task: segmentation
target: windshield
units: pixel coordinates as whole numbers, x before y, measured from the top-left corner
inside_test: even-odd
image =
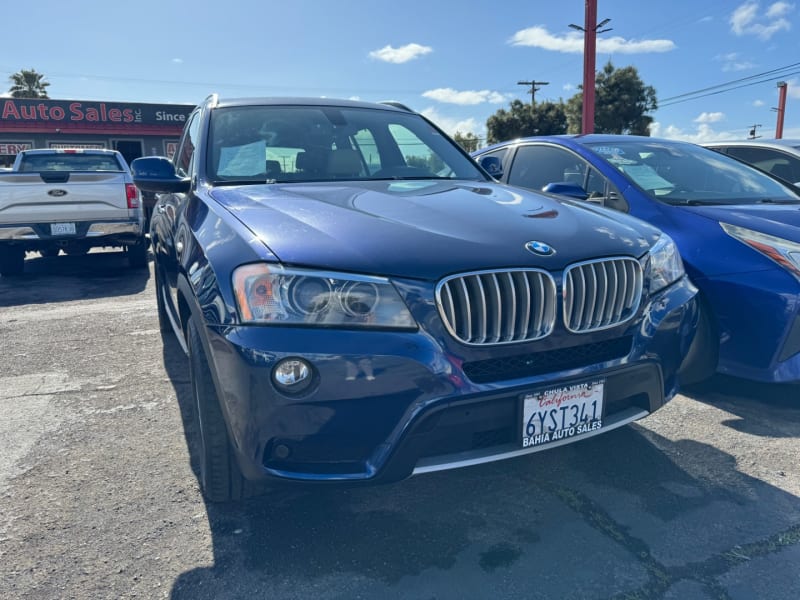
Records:
[[[764,203],[789,203],[800,202],[800,197],[787,187],[756,169],[709,149],[687,143],[655,141],[621,141],[623,142],[586,144],[640,188],[654,199],[672,204],[737,204]]]
[[[217,109],[213,112],[210,129],[209,178],[217,184],[259,182],[311,182],[341,180],[429,179],[460,179],[485,180],[484,176],[468,158],[447,138],[417,114],[378,109],[319,106],[243,106]]]

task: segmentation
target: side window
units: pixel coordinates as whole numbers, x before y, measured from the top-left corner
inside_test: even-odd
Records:
[[[370,175],[378,171],[381,167],[381,161],[376,142],[372,133],[369,129],[363,129],[356,132],[352,139],[352,143],[359,151],[367,166]]]
[[[736,147],[730,147],[727,152],[732,156],[749,163],[777,177],[793,183],[800,181],[800,159],[780,151],[766,148]]]
[[[569,182],[577,184],[585,188],[586,182],[586,173],[588,165],[581,159],[567,150],[550,146],[536,145],[525,145],[519,147],[513,161],[507,183],[539,191],[549,183]]]
[[[479,158],[479,163],[489,174],[498,179],[502,178],[505,167],[504,163],[509,152],[509,147],[504,147],[504,148],[483,154]]]
[[[190,176],[199,133],[200,113],[195,111],[187,125],[178,150],[173,159],[176,165],[176,171],[179,176],[184,177]]]
[[[389,127],[389,131],[394,139],[406,165],[417,170],[419,175],[433,175],[442,170],[445,166],[443,162],[439,157],[426,143],[421,140],[411,131],[402,125],[392,123]]]

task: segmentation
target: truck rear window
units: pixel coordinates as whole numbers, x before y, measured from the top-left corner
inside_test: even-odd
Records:
[[[123,171],[115,156],[58,153],[50,155],[32,155],[24,157],[21,162],[19,170],[23,172],[62,171]]]

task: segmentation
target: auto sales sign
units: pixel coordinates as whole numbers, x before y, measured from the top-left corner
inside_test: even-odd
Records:
[[[180,131],[193,108],[193,105],[175,105],[59,100],[6,98],[0,101],[0,131],[31,131],[54,132],[52,131],[127,133],[135,131],[142,133],[160,133]]]

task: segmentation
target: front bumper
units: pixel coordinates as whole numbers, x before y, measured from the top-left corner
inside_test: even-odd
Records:
[[[732,274],[696,281],[706,298],[713,312],[715,329],[719,335],[719,372],[741,378],[774,383],[788,383],[800,381],[800,285],[795,278],[783,269],[777,268],[753,273]]]
[[[259,327],[206,327],[209,360],[240,466],[248,479],[277,478],[314,481],[393,481],[419,473],[508,458],[584,439],[636,420],[660,408],[677,390],[677,370],[692,339],[697,321],[696,289],[685,278],[653,296],[635,321],[600,333],[569,336],[476,353],[467,347],[457,354],[449,341],[422,331],[415,333],[360,332]],[[606,400],[602,429],[588,431],[562,441],[529,448],[522,448],[521,403],[524,395],[561,386],[603,380]],[[308,394],[293,398],[279,393],[270,377],[276,362],[288,357],[301,357],[313,365],[315,382]],[[497,377],[486,376],[486,361],[497,366]],[[520,365],[516,375],[501,364],[513,360]],[[548,356],[546,373],[534,359]],[[480,362],[479,378],[469,368]],[[586,345],[598,350],[584,353]]]

